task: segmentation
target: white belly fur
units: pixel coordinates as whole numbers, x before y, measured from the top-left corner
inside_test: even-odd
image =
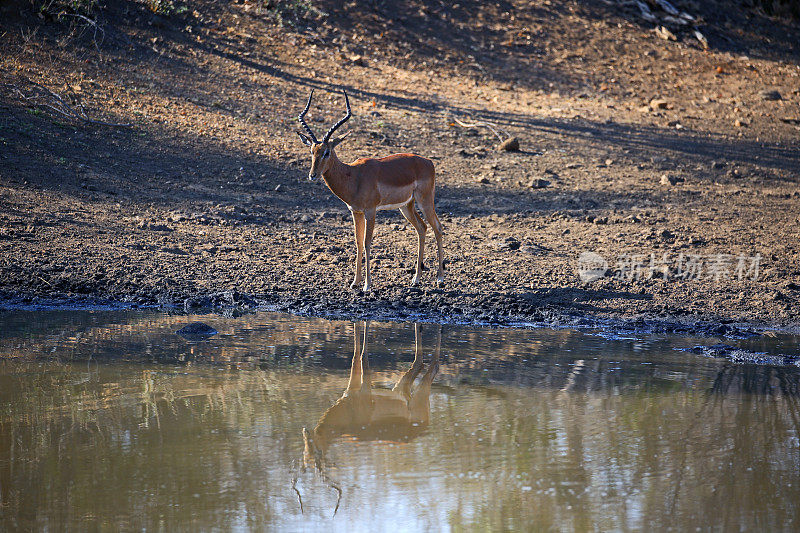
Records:
[[[406,201],[396,204],[382,205],[378,207],[377,206],[377,210],[381,210],[398,209],[406,205],[411,201],[412,197],[409,197]]]

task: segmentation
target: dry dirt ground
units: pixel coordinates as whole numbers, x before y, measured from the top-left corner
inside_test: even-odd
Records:
[[[82,36],[69,30],[80,18],[36,17],[29,1],[0,1],[0,288],[6,306],[111,302],[184,307],[261,305],[303,314],[499,323],[594,324],[601,320],[720,334],[758,327],[798,328],[800,313],[800,44],[798,22],[770,18],[737,2],[673,2],[699,17],[709,50],[685,31],[675,41],[663,39],[627,5],[601,1],[332,2],[188,2],[164,14],[153,13],[144,2],[107,0],[93,14],[102,31],[84,25]],[[311,88],[317,89],[308,122],[321,133],[344,112],[340,89],[350,93],[354,116],[343,129],[354,132],[338,151],[343,160],[411,151],[433,159],[437,170],[437,208],[445,229],[446,282],[434,285],[435,245],[429,231],[425,275],[419,287],[410,289],[417,237],[398,212],[379,212],[373,251],[373,290],[368,294],[350,290],[355,250],[349,211],[320,181],[307,181],[309,150],[296,139],[297,117]],[[128,128],[72,122],[19,96],[36,90],[33,80],[100,120],[132,124]],[[488,120],[520,139],[521,152],[498,152],[488,129],[458,127],[454,118]],[[586,283],[579,276],[579,255],[596,252],[609,264],[604,276]],[[317,6],[326,16],[300,10],[298,6]],[[276,6],[296,6],[276,16]]]

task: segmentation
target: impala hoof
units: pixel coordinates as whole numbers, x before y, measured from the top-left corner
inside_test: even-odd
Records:
[[[443,276],[438,276],[436,280],[437,285],[441,287],[442,286],[444,285],[444,280]]]
[[[365,283],[362,288],[362,290],[365,294],[366,293],[370,291],[370,287],[369,283]]]
[[[418,275],[415,275],[411,281],[411,286],[415,286],[418,284],[419,280],[419,279]]]

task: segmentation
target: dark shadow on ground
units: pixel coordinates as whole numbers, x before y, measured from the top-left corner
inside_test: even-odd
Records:
[[[436,113],[465,117],[479,117],[510,128],[520,128],[531,134],[548,134],[561,136],[567,141],[614,150],[628,150],[633,153],[628,156],[636,163],[651,162],[653,158],[674,157],[684,162],[707,164],[712,161],[725,160],[737,163],[752,163],[778,170],[800,171],[800,143],[789,146],[743,139],[732,139],[713,134],[612,122],[603,123],[577,119],[560,119],[537,117],[529,114],[500,112],[484,108],[471,108],[444,101],[410,96],[397,96],[350,86],[335,86],[316,79],[295,75],[278,68],[218,50],[208,49],[209,53],[216,54],[248,67],[302,86],[294,97],[300,107],[309,89],[333,91],[346,90],[353,99],[373,100],[389,108],[428,113]],[[294,120],[293,116],[286,119]]]
[[[30,114],[16,102],[6,101],[0,124],[6,144],[6,181],[19,172],[28,176],[29,186],[56,190],[69,194],[100,193],[177,209],[196,209],[202,205],[236,204],[257,205],[247,216],[235,215],[242,221],[276,221],[306,210],[316,210],[340,205],[320,183],[305,181],[305,160],[287,164],[288,154],[276,154],[271,157],[231,149],[220,142],[193,134],[176,137],[174,132],[153,124],[122,130],[64,127],[43,116]],[[650,163],[657,158],[675,161],[680,165],[705,165],[715,160],[752,164],[777,170],[800,172],[800,149],[791,147],[624,124],[538,118],[529,115],[500,113],[484,110],[478,114],[509,127],[522,127],[536,135],[549,136],[552,143],[582,151],[597,149],[624,151],[632,163]],[[564,209],[591,209],[612,205],[623,209],[647,201],[663,201],[663,193],[631,193],[624,198],[600,187],[592,191],[570,191],[568,199],[559,188],[539,190],[492,188],[492,194],[486,194],[487,187],[466,184],[454,188],[444,184],[438,197],[448,211],[456,216],[520,213],[519,201],[526,202],[524,211],[529,214],[545,214]],[[350,88],[357,97],[374,97],[404,109],[433,108],[441,112],[465,113],[465,109],[421,100],[408,100]],[[47,173],[41,173],[42,159],[51,161]],[[714,178],[712,173],[696,172],[696,176]],[[274,191],[279,184],[284,191]]]
[[[708,40],[710,47],[715,50],[735,54],[745,54],[751,57],[800,64],[800,21],[790,15],[782,16],[769,16],[758,6],[760,0],[733,2],[722,0],[712,0],[701,2],[673,2],[678,9],[685,10],[700,21],[696,26]],[[647,21],[639,15],[640,11],[634,2],[611,3],[600,0],[591,0],[578,3],[576,14],[590,20],[612,20],[616,18],[623,18],[635,24],[644,31],[652,30],[658,23]],[[685,27],[668,25],[679,35],[682,41],[694,47],[700,47],[700,43],[693,37],[690,26]],[[662,16],[667,14],[654,7],[653,11]],[[784,2],[788,4],[794,3],[797,12],[797,2]],[[662,19],[658,24],[664,23]]]

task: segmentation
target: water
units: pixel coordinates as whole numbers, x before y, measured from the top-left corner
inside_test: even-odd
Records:
[[[371,323],[365,338],[373,390],[354,383],[350,395],[333,406],[347,388],[353,354],[363,342],[363,324],[355,337],[352,323],[262,313],[238,318],[171,316],[154,312],[52,312],[0,312],[0,530],[303,530],[384,531],[469,529],[492,530],[603,530],[698,529],[779,531],[800,529],[799,370],[794,368],[732,364],[675,349],[715,340],[662,337],[614,339],[570,330],[502,330],[426,325],[419,332],[419,374],[409,410],[406,396],[388,391],[412,365],[415,357],[415,327],[411,324]],[[174,333],[192,320],[202,320],[220,332],[206,341],[189,342]],[[797,349],[796,338],[786,336],[738,342],[752,349],[784,352]],[[429,391],[422,380],[428,371],[435,377]],[[431,369],[439,345],[439,370]]]

